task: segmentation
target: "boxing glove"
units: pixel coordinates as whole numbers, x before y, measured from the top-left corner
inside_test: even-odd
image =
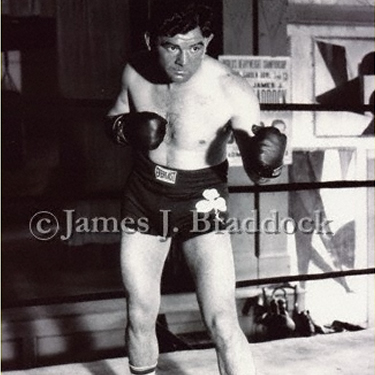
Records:
[[[277,178],[281,173],[283,165],[283,158],[286,150],[287,138],[280,130],[275,127],[268,127],[253,125],[252,129],[254,136],[250,138],[250,143],[248,149],[247,159],[249,160],[251,173],[256,177],[261,179],[264,178]]]
[[[136,149],[143,151],[152,150],[156,149],[163,141],[166,131],[167,120],[155,113],[151,112],[133,112],[115,116],[109,116],[107,122],[107,130],[109,130],[110,136],[114,139],[116,143],[123,145],[128,145],[132,146]]]

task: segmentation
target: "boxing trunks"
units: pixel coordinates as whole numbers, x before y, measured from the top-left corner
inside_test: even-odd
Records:
[[[185,239],[213,231],[222,231],[226,226],[226,221],[228,217],[228,191],[227,182],[228,162],[226,161],[218,165],[198,170],[184,170],[169,168],[154,163],[142,154],[137,154],[134,167],[128,179],[123,206],[122,218],[126,217],[126,227],[144,233],[166,238],[178,235]]]

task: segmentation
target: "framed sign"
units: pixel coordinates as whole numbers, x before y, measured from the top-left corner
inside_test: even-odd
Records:
[[[218,56],[220,61],[230,67],[233,71],[247,80],[253,88],[257,96],[260,103],[270,103],[283,104],[291,102],[290,58],[284,56],[280,57],[258,56],[229,56]]]

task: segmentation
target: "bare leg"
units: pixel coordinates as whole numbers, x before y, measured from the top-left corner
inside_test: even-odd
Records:
[[[122,238],[121,247],[121,266],[122,276],[127,296],[128,321],[127,330],[127,339],[129,362],[132,366],[141,367],[152,366],[156,364],[159,354],[155,326],[160,304],[160,286],[162,270],[170,247],[170,240],[162,242],[158,237],[145,234],[137,233],[128,234],[124,233]]]
[[[235,278],[233,256],[229,233],[221,234],[209,233],[186,241],[184,245],[184,253],[190,268],[193,273],[196,282],[198,299],[205,323],[214,341],[221,375],[252,375],[256,373],[249,344],[239,325],[235,301]]]

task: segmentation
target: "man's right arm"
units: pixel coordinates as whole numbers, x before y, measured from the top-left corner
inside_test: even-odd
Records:
[[[123,115],[130,112],[129,99],[128,100],[129,81],[131,78],[131,69],[129,65],[127,65],[124,70],[122,75],[121,84],[121,90],[117,98],[113,107],[109,111],[105,119],[105,128],[106,132],[110,138],[112,140],[116,143],[121,145],[128,144],[123,133],[122,120]]]
[[[163,140],[165,135],[167,122],[164,118],[153,112],[136,112],[130,111],[129,98],[129,86],[134,85],[135,74],[134,70],[128,65],[124,70],[122,78],[122,87],[120,92],[114,105],[108,113],[106,120],[106,130],[112,140],[121,145],[129,145],[141,151],[153,150],[159,146]]]
[[[128,64],[124,70],[122,75],[121,84],[121,90],[117,98],[113,107],[109,111],[107,116],[110,117],[117,116],[126,113],[130,113],[129,98],[129,86],[132,80],[133,72],[131,71],[132,69]]]

